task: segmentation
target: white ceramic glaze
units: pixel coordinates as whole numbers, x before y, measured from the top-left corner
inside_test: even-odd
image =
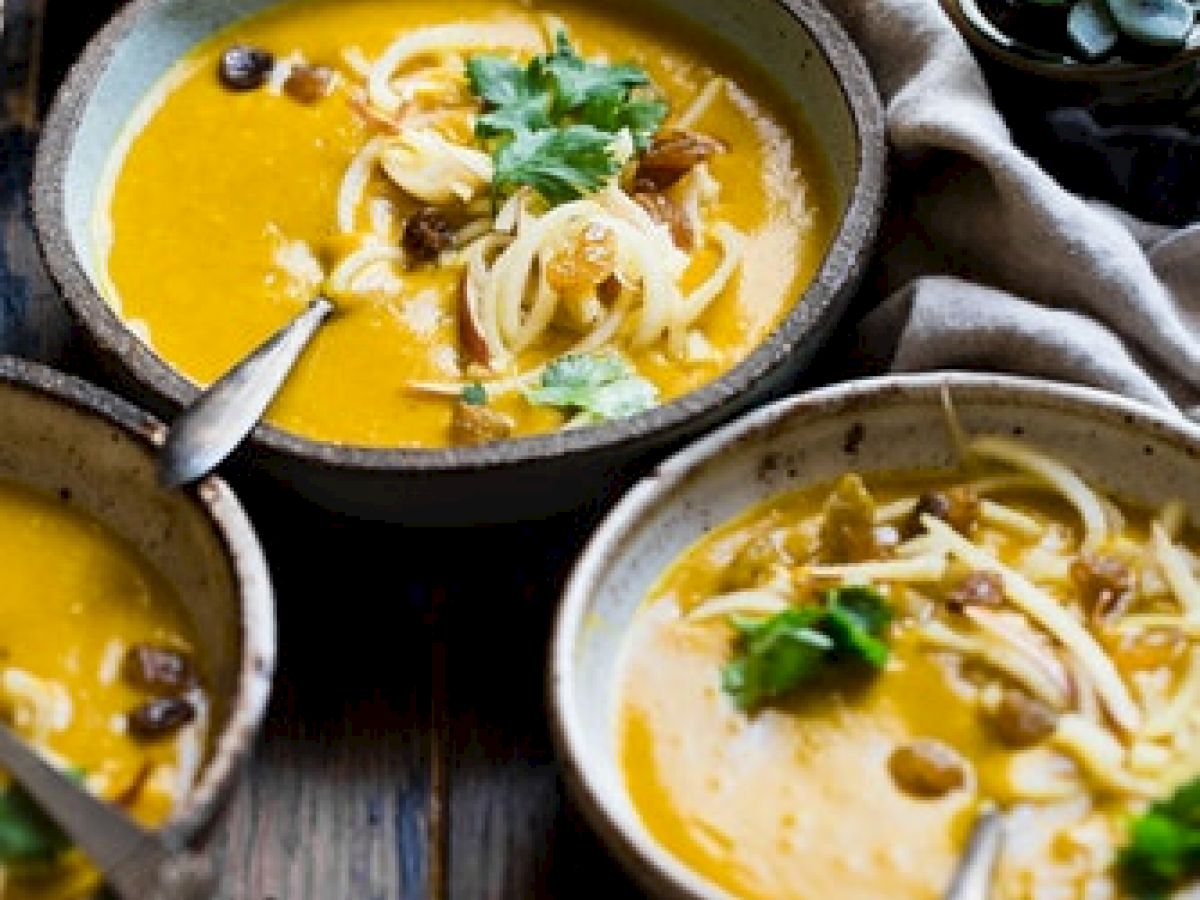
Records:
[[[942,406],[947,394],[968,434],[1016,434],[1063,459],[1091,481],[1130,501],[1147,505],[1182,498],[1195,522],[1200,522],[1200,430],[1148,407],[1096,390],[1006,376],[950,373],[871,379],[828,388],[762,408],[675,455],[635,487],[606,518],[579,561],[567,585],[552,644],[548,687],[559,749],[574,795],[599,832],[638,879],[656,894],[692,898],[719,898],[727,895],[671,858],[647,835],[629,801],[618,766],[615,726],[617,678],[631,620],[665,569],[708,532],[772,495],[829,480],[849,471],[952,468],[957,460]]]

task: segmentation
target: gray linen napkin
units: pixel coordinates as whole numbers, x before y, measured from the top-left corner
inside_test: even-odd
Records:
[[[935,0],[827,0],[830,7],[856,39],[872,69],[886,106],[888,135],[905,190],[889,201],[889,219],[883,231],[876,289],[887,298],[860,324],[860,341],[874,355],[890,358],[891,370],[901,372],[946,368],[973,368],[1026,374],[1092,385],[1200,418],[1200,224],[1174,231],[1133,220],[1118,211],[1068,193],[1014,145],[967,45]]]

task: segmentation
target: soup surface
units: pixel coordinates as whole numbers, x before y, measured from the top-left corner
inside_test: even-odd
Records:
[[[994,896],[1007,898],[1166,896],[1200,873],[1175,836],[1193,840],[1200,771],[1200,663],[1196,542],[1177,503],[1152,513],[1120,503],[1090,488],[1059,462],[1009,438],[980,438],[957,474],[900,473],[844,479],[773,500],[703,538],[669,570],[634,622],[619,691],[618,754],[631,800],[652,837],[686,865],[740,898],[934,898],[942,896],[977,815],[992,805],[1005,811],[1009,826]]]
[[[524,3],[513,0],[313,0],[285,4],[229,29],[182,61],[145,102],[114,155],[97,241],[106,296],[161,357],[198,383],[210,382],[324,291],[339,307],[268,414],[273,423],[311,438],[362,445],[432,447],[480,443],[629,415],[698,388],[742,360],[781,322],[818,268],[833,230],[835,199],[814,143],[759,72],[711,40],[629,5]]]
[[[149,826],[163,822],[192,785],[204,750],[207,710],[200,674],[193,661],[193,635],[173,590],[136,551],[98,523],[60,502],[0,481],[0,555],[5,561],[5,576],[0,586],[0,717],[55,764],[74,773],[91,790]],[[63,900],[89,895],[97,880],[85,861],[0,774],[0,896],[8,900]]]

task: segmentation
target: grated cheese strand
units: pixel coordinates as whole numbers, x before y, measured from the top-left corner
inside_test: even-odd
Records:
[[[692,621],[703,621],[733,614],[744,614],[770,616],[786,611],[791,604],[779,594],[763,590],[742,590],[716,596],[707,600],[695,607],[686,614],[685,618]]]
[[[545,50],[545,44],[538,30],[530,26],[498,22],[485,25],[466,24],[434,26],[405,34],[388,47],[372,66],[367,82],[368,98],[375,107],[392,115],[401,109],[403,101],[393,88],[392,81],[398,72],[411,61],[439,50],[493,49],[502,48],[520,51],[539,52]]]
[[[974,568],[995,573],[1000,577],[1007,597],[1069,650],[1087,671],[1108,712],[1119,727],[1127,733],[1137,732],[1142,717],[1112,660],[1086,628],[1053,598],[1043,592],[1025,577],[936,518],[926,515],[921,520],[927,530],[944,540],[952,553]]]
[[[1107,536],[1109,525],[1104,506],[1098,497],[1077,474],[1065,465],[1016,441],[998,436],[984,436],[970,442],[969,451],[972,455],[1004,463],[1038,477],[1057,490],[1080,514],[1085,528],[1084,551],[1092,551],[1098,548]]]
[[[1162,523],[1156,521],[1151,524],[1151,540],[1154,556],[1165,579],[1186,617],[1200,620],[1200,587],[1187,560],[1168,536],[1168,532]]]

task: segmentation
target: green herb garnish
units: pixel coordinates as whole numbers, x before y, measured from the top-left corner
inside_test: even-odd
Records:
[[[71,842],[24,791],[13,784],[0,791],[0,865],[20,867],[52,864],[71,846]],[[85,776],[81,770],[70,770],[66,774],[75,781],[82,782]]]
[[[886,664],[889,654],[886,633],[893,615],[885,599],[876,591],[867,587],[850,586],[827,591],[819,604],[789,609],[763,620],[734,617],[730,621],[738,632],[738,655],[722,669],[722,688],[743,711],[753,711],[765,703],[789,694],[823,671],[837,665],[866,663],[869,668],[880,669]]]
[[[654,385],[639,375],[625,359],[614,353],[599,354],[569,354],[552,363],[544,370],[539,386],[525,392],[526,399],[534,405],[559,408],[577,414],[580,424],[626,418],[650,409],[657,403],[658,394]]]
[[[553,108],[557,119],[567,118],[615,133],[629,127],[637,147],[644,148],[653,134],[660,126],[667,112],[666,104],[659,101],[636,96],[634,90],[650,86],[650,78],[642,68],[630,64],[616,65],[597,64],[586,61],[577,54],[564,33],[558,32],[554,52],[533,62],[541,70],[553,87],[555,97]]]
[[[461,393],[461,399],[463,403],[473,406],[485,406],[488,402],[488,397],[487,392],[483,385],[479,383],[473,383],[464,387]]]
[[[644,94],[651,82],[646,72],[637,66],[597,64],[579,57],[564,33],[558,33],[553,53],[536,57],[524,68],[501,56],[477,55],[467,62],[467,78],[473,92],[488,107],[477,123],[477,135],[491,141],[495,166],[494,189],[499,196],[523,185],[531,186],[553,206],[595,191],[616,174],[622,163],[613,152],[622,132],[628,132],[636,149],[645,149],[667,114],[666,104]]]
[[[1156,802],[1144,813],[1132,822],[1128,843],[1118,856],[1117,867],[1125,889],[1135,897],[1149,899],[1165,897],[1189,880],[1200,875],[1200,778],[1180,787],[1169,799]]]
[[[467,77],[473,93],[485,102],[490,110],[477,120],[476,131],[480,137],[494,137],[498,135],[540,130],[551,127],[550,114],[553,96],[546,87],[542,74],[532,66],[523,68],[503,57],[482,55],[473,57],[467,62]]]
[[[610,150],[614,136],[588,125],[574,125],[564,129],[550,129],[533,132],[523,131],[500,145],[495,154],[494,189],[503,194],[524,184],[532,187],[554,206],[598,190],[619,168]]]

